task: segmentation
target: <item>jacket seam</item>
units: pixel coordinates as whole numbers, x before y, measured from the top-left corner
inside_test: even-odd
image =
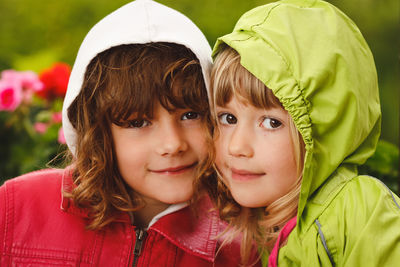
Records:
[[[279,7],[281,4],[278,3],[270,9],[262,22],[252,25],[250,28],[252,32],[258,32],[253,29],[255,28],[267,22],[267,21],[271,14],[274,9]],[[271,49],[275,51],[275,53],[280,56],[282,60],[285,64],[287,68],[290,72],[291,74],[293,73],[291,69],[290,70],[290,65],[281,54],[281,53],[271,46],[269,42],[263,38],[263,39],[268,45]]]
[[[322,231],[321,227],[322,227],[318,219],[316,219],[315,222],[316,223],[319,235],[325,250],[326,251],[330,261],[333,267],[334,265],[335,267],[335,261],[334,263],[333,257],[327,245],[325,237],[323,232]]]
[[[98,257],[100,257],[101,253],[101,248],[104,240],[104,236],[105,232],[103,231],[98,231],[94,239],[94,245],[92,251],[91,258],[90,263],[91,261],[91,265],[95,266],[96,264],[94,263],[98,262]],[[96,253],[99,249],[100,253]],[[95,259],[95,258],[97,254],[97,259]]]
[[[201,255],[203,256],[201,257],[208,257],[208,253],[207,252],[198,250],[193,248],[193,246],[189,245],[189,243],[182,241],[184,240],[179,240],[179,241],[183,246],[187,248],[188,249],[184,250],[191,254],[196,255],[196,254]],[[163,231],[160,231],[158,228],[157,231],[158,232],[162,235],[172,243],[176,243],[176,241],[172,239]],[[175,245],[178,246],[180,245]]]
[[[144,8],[147,21],[145,22],[147,25],[148,40],[152,40],[152,35],[150,21],[150,16],[148,8],[146,5],[146,3],[143,3]]]
[[[260,26],[260,25],[265,23],[269,17],[271,13],[273,10],[281,5],[280,3],[276,3],[273,7],[270,7],[272,8],[268,10],[268,14],[265,17],[262,22],[255,24],[251,26],[251,29],[254,33],[253,27],[255,27]]]
[[[400,210],[400,206],[397,202],[392,192],[388,187],[387,185],[377,178],[371,176],[367,176],[369,177],[380,182],[390,194],[392,198],[393,201],[399,210]]]
[[[12,241],[13,229],[9,229],[13,226],[14,210],[14,204],[13,206],[15,196],[14,191],[14,181],[10,181],[12,182],[6,184],[5,189],[6,201],[6,208],[5,206],[6,214],[5,230],[4,237],[4,251],[6,255],[11,253],[11,247]],[[8,264],[11,265],[11,257],[8,257]],[[5,250],[8,248],[8,251]],[[9,197],[6,196],[9,195]]]
[[[72,257],[63,257],[48,255],[35,255],[28,253],[30,254],[14,253],[6,253],[5,255],[9,256],[9,264],[11,267],[11,258],[14,256],[18,256],[18,258],[31,259],[51,260],[62,261],[72,262],[76,262],[77,260],[82,263],[89,264],[90,264],[90,262],[81,258],[79,259],[75,257],[80,255],[79,253],[75,253],[76,256]],[[56,251],[59,252],[65,252],[63,251]],[[39,250],[37,251],[41,251],[43,250]],[[68,252],[69,254],[71,253],[69,252]],[[28,249],[31,250],[33,249]]]
[[[347,185],[347,184],[355,178],[358,176],[356,176],[349,179],[344,180],[343,183],[338,184],[336,187],[336,189],[333,189],[328,195],[326,199],[323,204],[322,203],[323,208],[321,208],[320,212],[314,216],[314,218],[318,218],[319,217],[329,208],[332,203],[340,193]],[[302,241],[303,238],[313,225],[311,222],[309,225],[302,235],[300,237]],[[338,174],[338,176],[342,176],[342,174]],[[308,199],[307,203],[309,201]]]
[[[127,238],[130,238],[130,242],[128,244],[128,241],[125,247],[127,251],[126,250],[126,254],[128,257],[128,266],[132,266],[134,259],[134,255],[132,252],[134,247],[134,243],[136,239],[134,230],[132,229],[135,229],[131,226],[125,228],[125,231]],[[120,266],[123,266],[124,257],[122,255],[120,262]],[[123,253],[123,250],[120,252]]]
[[[36,257],[36,256],[28,254],[20,253],[16,253],[16,251],[14,250],[27,251],[31,250],[33,251],[37,250],[37,251],[50,253],[55,252],[61,252],[65,254],[78,255],[82,255],[82,253],[75,251],[61,250],[45,248],[37,248],[33,247],[21,246],[13,244],[11,247],[13,251],[11,252],[15,252],[15,254],[22,256],[29,256]],[[67,259],[69,258],[53,256],[49,255],[49,256],[44,255],[43,257],[55,257],[59,259]],[[85,257],[86,259],[88,254],[90,253],[86,253]],[[88,262],[87,260],[83,262]],[[11,254],[14,255],[14,253]]]
[[[210,224],[209,231],[208,230],[209,235],[211,234],[213,234],[215,237],[214,232],[215,229],[213,228],[217,228],[218,230],[219,226],[219,222],[215,220],[217,219],[216,218],[215,216],[211,216],[212,220]],[[209,246],[212,246],[212,243],[210,243],[211,239],[209,238],[208,239],[206,245],[206,250],[209,251]],[[214,262],[214,256],[212,261]],[[211,236],[207,236],[209,237]],[[215,248],[214,249],[215,251]]]
[[[142,262],[144,266],[150,266],[150,260],[152,257],[153,251],[153,247],[154,245],[157,241],[154,240],[155,238],[152,233],[148,231],[148,234],[144,242],[143,247],[144,245],[142,252],[143,254]],[[144,250],[148,251],[148,255],[147,253],[143,253]],[[168,259],[167,257],[167,262],[169,262]],[[150,246],[150,247],[147,246],[151,245]]]
[[[173,258],[174,262],[173,260],[173,266],[176,266],[178,254],[178,250],[179,251],[177,246],[175,246],[175,250],[174,259]]]
[[[13,207],[12,203],[14,198],[13,189],[13,185],[14,181],[10,181],[10,182],[5,183],[4,187],[5,203],[5,208],[4,206],[5,214],[5,218],[6,216],[4,227],[4,235],[3,244],[4,248],[3,253],[5,256],[9,256],[5,259],[8,259],[8,265],[11,265],[11,256],[10,258],[12,240],[10,236],[12,236],[11,233],[13,229],[9,229],[13,224],[11,220],[12,220],[13,214]],[[11,239],[9,242],[8,239]]]

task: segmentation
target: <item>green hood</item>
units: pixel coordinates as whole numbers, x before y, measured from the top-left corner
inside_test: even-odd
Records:
[[[292,117],[306,144],[306,153],[298,212],[299,219],[307,213],[305,209],[306,202],[318,195],[329,196],[335,186],[328,182],[335,172],[342,171],[346,172],[346,177],[353,177],[357,175],[357,166],[362,164],[374,153],[379,136],[381,116],[376,71],[373,57],[367,44],[356,25],[342,12],[327,2],[316,0],[285,0],[258,7],[246,13],[240,18],[232,32],[218,39],[213,52],[214,58],[223,42],[240,53],[242,65],[272,90]],[[324,190],[318,190],[324,185]]]

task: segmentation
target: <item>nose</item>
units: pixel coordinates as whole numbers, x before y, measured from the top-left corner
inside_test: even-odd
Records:
[[[236,157],[251,157],[255,154],[253,148],[251,144],[252,138],[249,132],[245,128],[238,125],[233,131],[230,137],[230,139],[228,145],[228,149],[229,155]]]
[[[183,133],[178,125],[174,123],[169,123],[162,125],[159,129],[159,140],[158,145],[156,149],[158,154],[162,156],[174,156],[182,153],[188,149],[188,144]]]

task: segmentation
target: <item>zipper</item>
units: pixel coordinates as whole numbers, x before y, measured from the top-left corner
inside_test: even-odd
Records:
[[[141,253],[144,242],[146,237],[147,237],[147,233],[145,230],[141,229],[137,229],[135,230],[136,240],[133,252],[134,256],[132,267],[136,267],[137,265],[138,259]]]

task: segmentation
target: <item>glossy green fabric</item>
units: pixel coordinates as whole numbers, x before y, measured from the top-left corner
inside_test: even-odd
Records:
[[[315,0],[285,0],[258,7],[247,12],[238,21],[232,33],[219,38],[214,48],[214,57],[224,42],[235,50],[241,55],[241,64],[271,89],[292,117],[306,144],[306,153],[299,204],[297,226],[289,237],[288,242],[279,252],[279,266],[330,266],[332,261],[337,266],[399,266],[400,262],[400,199],[393,194],[379,181],[370,177],[358,176],[357,166],[362,164],[374,153],[380,133],[381,115],[376,70],[372,54],[357,26],[342,12],[327,2]],[[330,260],[323,244],[316,220],[320,223],[323,236],[332,259]]]

